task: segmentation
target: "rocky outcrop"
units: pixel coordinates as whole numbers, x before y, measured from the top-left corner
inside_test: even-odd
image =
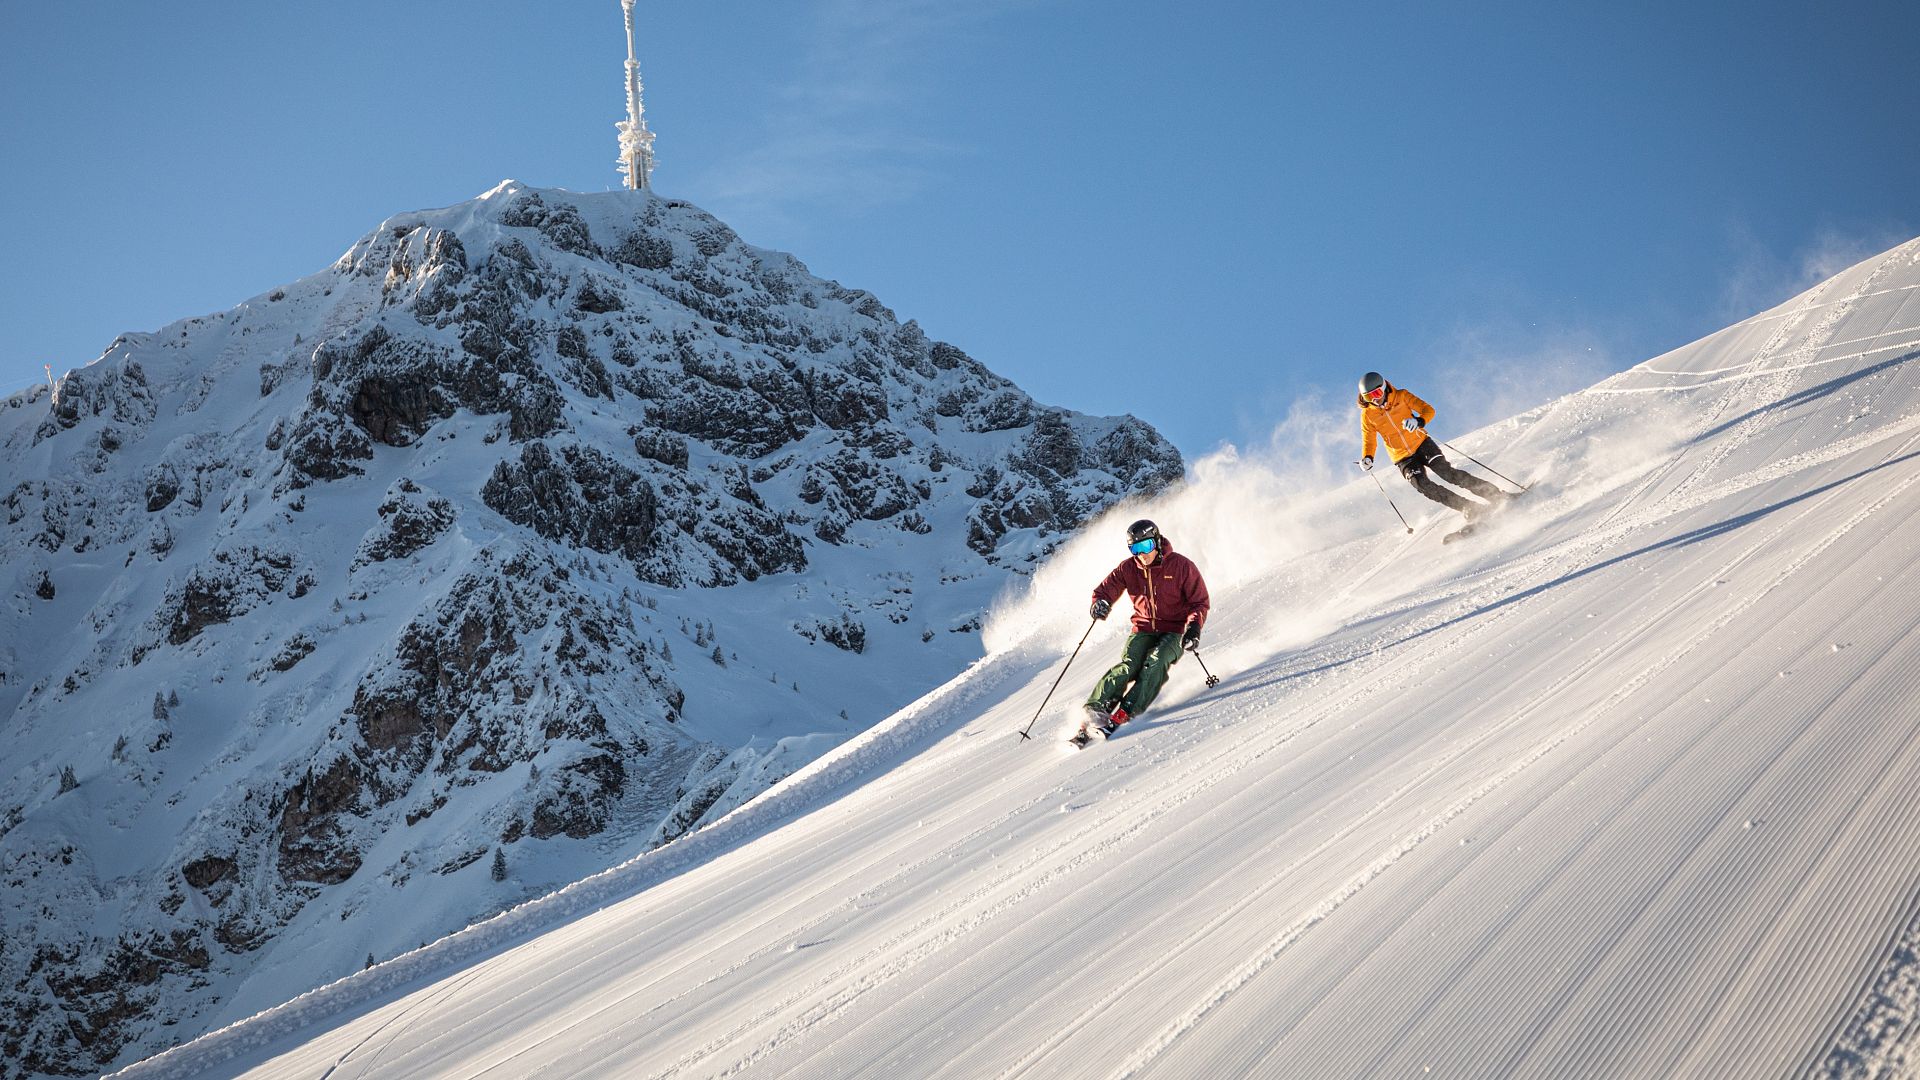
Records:
[[[356,553],[355,566],[412,556],[430,545],[452,526],[457,515],[452,502],[446,498],[425,490],[409,479],[403,477],[389,491],[377,510],[379,521],[363,538]]]
[[[659,521],[659,501],[652,486],[641,476],[594,449],[566,445],[557,457],[544,442],[534,442],[522,450],[518,461],[501,461],[480,493],[485,503],[510,521],[529,528],[544,537],[601,552],[620,554],[644,568]],[[680,584],[675,579],[661,584]]]

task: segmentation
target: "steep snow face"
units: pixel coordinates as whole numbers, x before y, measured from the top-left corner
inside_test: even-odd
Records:
[[[1143,506],[1208,573],[1216,605],[1202,648],[1222,684],[1209,691],[1184,659],[1159,704],[1112,741],[1081,753],[1019,739],[1086,625],[1079,599],[1116,556],[1108,528],[1069,544],[988,625],[994,652],[966,673],[688,839],[129,1070],[127,1077],[512,1075],[1045,1076],[1909,1076],[1920,1059],[1920,723],[1920,240],[1849,270],[1792,302],[1515,419],[1448,441],[1532,489],[1467,543],[1440,545],[1448,518],[1388,479],[1418,531],[1406,536],[1369,479],[1306,496],[1241,459],[1203,461],[1187,487]],[[1070,671],[1037,733],[1054,740],[1118,638],[1108,626]]]
[[[0,532],[0,709],[8,751],[0,770],[1,1075],[98,1069],[271,1005],[689,832],[731,809],[979,657],[979,622],[993,597],[1092,513],[1180,478],[1179,454],[1142,422],[1049,409],[864,293],[813,277],[792,257],[751,247],[699,209],[642,193],[579,195],[507,183],[473,202],[388,220],[328,269],[224,312],[117,340],[100,360],[0,407],[5,523]]]

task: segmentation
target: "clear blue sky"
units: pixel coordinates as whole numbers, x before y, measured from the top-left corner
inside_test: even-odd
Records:
[[[1920,3],[1285,4],[1076,0],[804,0],[725,4],[640,0],[642,63],[660,163],[655,187],[716,212],[752,243],[792,251],[818,273],[867,290],[1054,405],[1142,416],[1193,455],[1224,441],[1258,444],[1294,401],[1344,402],[1359,371],[1376,366],[1466,418],[1485,419],[1490,397],[1527,404],[1661,352],[1783,299],[1824,272],[1920,233],[1920,80],[1913,72]],[[470,199],[504,178],[587,191],[616,187],[614,123],[623,114],[621,19],[617,0],[55,4],[0,0],[0,382],[10,389],[94,358],[115,335],[213,311],[322,268],[387,215]]]

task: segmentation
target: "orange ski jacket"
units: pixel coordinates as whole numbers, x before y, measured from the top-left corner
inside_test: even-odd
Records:
[[[1162,535],[1158,558],[1144,569],[1131,554],[1094,589],[1092,597],[1114,603],[1123,591],[1129,594],[1133,602],[1132,630],[1137,633],[1180,633],[1189,621],[1204,624],[1210,609],[1210,598],[1200,571],[1191,560],[1175,552]]]
[[[1361,410],[1363,438],[1363,457],[1374,457],[1377,439],[1385,441],[1391,461],[1398,463],[1413,453],[1428,437],[1424,429],[1409,432],[1403,429],[1403,422],[1411,416],[1419,416],[1424,424],[1430,422],[1435,414],[1433,407],[1407,390],[1397,388],[1387,382],[1384,403],[1379,406],[1372,405],[1361,395],[1356,398]]]

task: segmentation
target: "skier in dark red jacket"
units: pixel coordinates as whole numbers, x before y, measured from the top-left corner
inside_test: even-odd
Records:
[[[1160,690],[1183,649],[1196,646],[1210,607],[1210,598],[1200,571],[1191,560],[1175,552],[1153,522],[1143,519],[1128,527],[1129,556],[1094,589],[1090,614],[1097,620],[1104,619],[1123,591],[1133,600],[1132,632],[1127,639],[1123,659],[1104,674],[1085,704],[1086,719],[1074,741],[1083,745],[1094,735],[1106,738],[1116,727],[1146,710]]]

